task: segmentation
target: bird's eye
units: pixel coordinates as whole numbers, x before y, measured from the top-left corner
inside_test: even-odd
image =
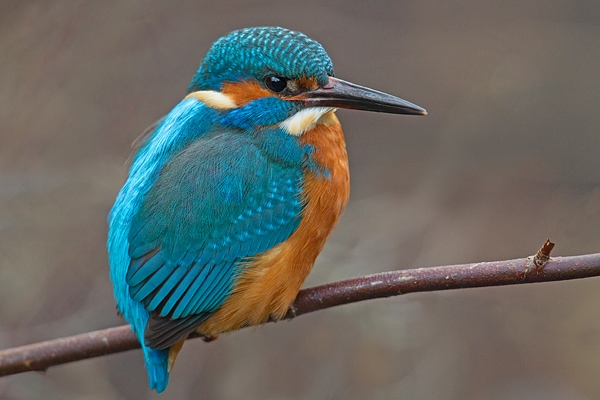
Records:
[[[287,81],[285,78],[272,75],[270,75],[266,77],[264,82],[267,88],[272,91],[276,93],[279,93],[285,90],[287,86]]]

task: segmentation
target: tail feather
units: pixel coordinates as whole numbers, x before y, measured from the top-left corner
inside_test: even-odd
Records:
[[[169,374],[168,367],[169,369],[169,349],[161,350],[154,350],[144,346],[143,347],[145,358],[146,367],[149,379],[149,385],[151,389],[155,389],[159,393],[163,392],[166,388],[168,384]]]

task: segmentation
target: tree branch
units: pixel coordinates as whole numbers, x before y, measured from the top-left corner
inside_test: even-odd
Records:
[[[291,319],[307,313],[332,307],[371,299],[395,296],[408,293],[467,288],[510,285],[586,278],[600,275],[600,253],[580,256],[550,258],[550,252],[555,245],[548,240],[535,256],[521,259],[395,271],[370,275],[301,290],[285,318]],[[44,371],[52,366],[129,350],[141,347],[128,325],[117,327],[0,351],[0,376],[30,371]]]

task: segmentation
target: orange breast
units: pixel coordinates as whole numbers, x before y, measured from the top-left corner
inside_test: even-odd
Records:
[[[313,159],[331,173],[328,177],[317,176],[309,172],[305,172],[303,196],[306,203],[302,220],[296,231],[284,242],[252,260],[236,284],[232,294],[218,310],[197,329],[203,335],[217,335],[222,332],[240,329],[245,326],[265,323],[269,318],[280,319],[285,315],[310,271],[327,238],[336,224],[348,201],[349,195],[349,174],[347,154],[342,129],[334,113],[328,113],[324,122],[302,136],[303,142],[314,146]]]

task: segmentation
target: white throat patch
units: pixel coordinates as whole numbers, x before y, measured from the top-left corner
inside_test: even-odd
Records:
[[[281,122],[279,126],[287,133],[294,136],[299,136],[312,129],[317,125],[323,123],[327,123],[328,119],[328,114],[331,112],[335,112],[336,108],[326,107],[310,107],[302,110]]]

